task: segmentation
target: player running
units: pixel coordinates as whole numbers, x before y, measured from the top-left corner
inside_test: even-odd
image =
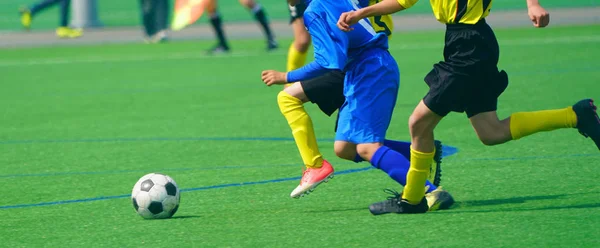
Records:
[[[209,15],[211,25],[217,37],[218,44],[206,52],[210,54],[229,52],[230,48],[223,29],[222,19],[217,9],[217,0],[209,0],[207,3],[207,11]],[[254,0],[239,0],[242,5],[252,12],[256,20],[260,25],[265,35],[267,42],[267,50],[272,50],[277,49],[278,45],[275,39],[274,34],[271,29],[265,10],[261,5]]]
[[[421,187],[428,177],[430,164],[435,153],[433,131],[442,118],[451,112],[465,112],[481,141],[486,145],[497,145],[543,131],[548,131],[564,128],[575,128],[586,137],[590,137],[600,150],[600,120],[596,112],[596,107],[591,99],[582,100],[572,106],[561,109],[515,113],[503,120],[499,119],[496,111],[498,98],[508,86],[507,72],[498,70],[499,48],[494,32],[486,22],[485,17],[489,14],[493,0],[431,0],[431,7],[437,20],[446,24],[446,31],[444,53],[444,60],[434,65],[432,70],[425,76],[425,81],[430,87],[429,91],[416,107],[409,120],[409,126],[412,140],[411,155],[411,167],[408,173],[407,182],[402,195],[395,199],[395,208],[382,208],[382,212],[407,213],[423,213],[429,210]],[[341,14],[337,24],[339,29],[352,33],[354,29],[362,29],[363,18],[394,13],[409,8],[415,4],[418,0],[384,0],[379,3],[360,10],[351,11]],[[528,7],[528,14],[535,27],[546,27],[549,22],[549,13],[535,0],[526,0]],[[370,208],[377,208],[385,204],[375,203]]]
[[[29,30],[31,26],[33,18],[41,11],[45,10],[50,7],[59,3],[60,7],[60,24],[56,31],[56,35],[60,38],[76,38],[82,36],[83,32],[81,29],[73,29],[68,26],[68,20],[69,14],[70,0],[45,0],[34,4],[30,7],[23,7],[20,9],[21,23],[24,29]]]
[[[344,74],[341,70],[346,62],[346,49],[336,47],[330,38],[326,38],[327,33],[312,34],[314,39],[320,39],[315,42],[315,55],[316,61],[298,70],[287,73],[289,81],[295,79],[289,75],[295,73],[299,74],[306,73],[300,79],[315,77],[314,79],[298,82],[287,88],[278,95],[278,101],[282,112],[288,121],[293,131],[294,136],[303,159],[307,167],[300,184],[292,193],[291,197],[297,197],[311,190],[333,173],[333,169],[329,163],[322,159],[322,155],[319,153],[310,118],[302,106],[304,102],[310,100],[317,104],[326,114],[330,115],[345,102],[342,94],[344,86]],[[372,111],[372,118],[382,118],[384,123],[379,127],[377,141],[393,147],[384,150],[376,159],[380,159],[387,153],[386,159],[396,154],[406,162],[400,166],[390,165],[389,161],[378,161],[374,166],[387,172],[392,178],[400,183],[404,184],[406,173],[409,167],[408,160],[395,150],[405,151],[408,156],[410,143],[383,140],[390,119],[397,92],[397,85],[393,86],[394,82],[398,82],[398,73],[389,75],[391,77],[396,76],[389,87],[391,91],[386,92],[388,95],[387,108],[381,116],[376,111]],[[357,144],[348,141],[354,134],[348,130],[349,126],[343,118],[349,118],[350,112],[345,113],[343,109],[349,110],[354,107],[342,108],[340,115],[340,127],[345,128],[345,133],[341,133],[339,129],[336,141],[336,155],[349,160],[362,161],[365,156],[356,156]],[[286,83],[285,73],[270,71],[265,71],[262,78],[268,85]],[[383,31],[383,34],[376,34],[377,38],[373,40],[373,44],[379,44],[372,51],[386,51],[381,54],[387,56],[387,37]],[[319,23],[315,32],[325,32],[332,27],[324,23]],[[353,48],[349,51],[360,59],[363,54],[360,49]],[[324,20],[315,16],[314,12],[309,14],[310,20],[318,23]],[[327,57],[327,51],[335,51],[335,47],[339,57]],[[451,197],[440,188],[435,192],[445,193],[447,202],[451,202]],[[349,3],[333,4],[343,7],[353,6]],[[431,192],[435,190],[435,186],[428,182]],[[367,21],[367,24],[375,37],[375,31]],[[332,65],[332,68],[323,68],[320,64]],[[355,41],[355,45],[365,42],[369,45],[368,41]],[[324,6],[318,1],[312,1],[319,6]],[[356,108],[352,114],[362,111]],[[389,33],[390,29],[380,27]],[[362,145],[358,144],[360,153]],[[352,66],[363,66],[357,63]],[[441,149],[438,156],[441,160]],[[309,32],[313,33],[309,24]],[[326,74],[319,78],[320,73]],[[363,125],[369,126],[369,122]]]

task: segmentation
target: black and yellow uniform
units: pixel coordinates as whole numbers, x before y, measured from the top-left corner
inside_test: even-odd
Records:
[[[303,2],[301,2],[294,6],[288,5],[289,12],[290,16],[290,23],[299,18],[303,17],[304,12],[306,8],[306,4]]]
[[[497,66],[499,58],[499,47],[494,32],[486,22],[485,18],[489,13],[492,0],[432,0],[431,4],[434,14],[439,21],[446,24],[444,55],[444,60],[434,65],[432,70],[426,75],[425,80],[430,88],[423,101],[432,111],[441,116],[445,116],[450,112],[466,112],[467,116],[471,117],[477,114],[497,110],[497,99],[508,86],[508,77],[505,71],[499,71]],[[412,0],[397,0],[401,4]]]
[[[330,116],[338,109],[342,106],[345,101],[345,97],[343,94],[343,88],[345,73],[341,71],[332,71],[322,76],[312,79],[300,82],[306,95],[311,102],[318,105],[322,112]],[[373,27],[376,32],[381,32],[385,33],[390,37],[393,30],[393,23],[390,15],[369,17],[369,21],[371,22]],[[296,13],[304,12],[305,6],[296,5],[295,9]],[[369,0],[369,5],[373,5],[380,1],[378,0]],[[292,8],[290,8],[291,21],[299,17],[294,17],[292,10]]]

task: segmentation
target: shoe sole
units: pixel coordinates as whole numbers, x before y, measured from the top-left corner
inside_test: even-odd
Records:
[[[308,195],[313,192],[316,188],[318,186],[323,183],[327,183],[331,178],[332,180],[334,176],[332,172],[331,174],[324,179],[314,184],[309,188],[305,191],[298,195],[291,198],[298,199]]]
[[[435,166],[435,173],[428,178],[428,179],[431,183],[437,187],[441,184],[442,171],[441,167],[443,150],[443,146],[440,141],[435,141],[436,147],[436,151],[434,157],[435,158],[436,157],[440,158],[436,161],[434,158],[434,165],[431,166]],[[440,148],[441,149],[437,149],[438,143]]]

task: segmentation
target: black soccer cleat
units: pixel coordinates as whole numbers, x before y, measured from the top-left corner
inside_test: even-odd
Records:
[[[267,51],[272,51],[278,49],[278,44],[275,39],[270,38],[272,39],[268,39],[267,44]]]
[[[440,186],[441,181],[442,171],[441,167],[443,152],[443,147],[441,141],[436,140],[434,141],[435,149],[435,153],[433,159],[435,163],[434,165],[431,165],[430,170],[430,174],[428,178],[428,179],[431,183],[437,187]]]
[[[413,213],[426,213],[429,209],[425,196],[418,205],[413,205],[409,203],[405,200],[401,198],[402,194],[394,190],[389,189],[385,189],[384,192],[391,194],[393,196],[389,196],[387,200],[380,202],[375,203],[370,205],[369,208],[370,212],[374,215],[378,215],[390,213],[406,214]]]
[[[595,143],[600,151],[600,119],[596,113],[597,107],[593,103],[593,99],[585,99],[580,101],[573,105],[573,109],[577,116],[577,125],[576,127],[583,136],[591,138]]]
[[[217,44],[217,45],[210,49],[206,51],[207,56],[208,55],[223,54],[230,52],[230,48],[221,44]]]

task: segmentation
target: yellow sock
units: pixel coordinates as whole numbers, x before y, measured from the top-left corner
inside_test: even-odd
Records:
[[[307,52],[301,52],[296,49],[294,45],[295,44],[291,44],[289,50],[288,49],[287,64],[287,71],[291,71],[299,68],[303,66],[305,63],[307,56]]]
[[[310,168],[320,168],[323,164],[323,159],[318,147],[314,130],[311,118],[304,109],[302,101],[292,96],[284,91],[281,91],[278,95],[278,103],[281,112],[287,120],[290,127],[297,146],[303,161],[306,166]]]
[[[542,131],[549,131],[561,128],[571,128],[576,126],[577,122],[577,117],[571,106],[563,109],[538,111],[532,112],[521,112],[512,114],[510,120],[510,129],[513,140],[514,140]]]
[[[292,43],[289,48],[288,52],[287,61],[287,71],[291,71],[299,68],[303,66],[305,63],[307,56],[307,52],[302,53],[296,49],[293,43]],[[290,82],[286,84],[285,83],[284,88],[289,86],[295,82]]]
[[[402,198],[407,200],[410,204],[419,204],[424,196],[425,192],[424,187],[429,174],[435,151],[428,153],[420,152],[415,150],[411,147],[410,169],[407,174],[407,180],[404,189]]]

